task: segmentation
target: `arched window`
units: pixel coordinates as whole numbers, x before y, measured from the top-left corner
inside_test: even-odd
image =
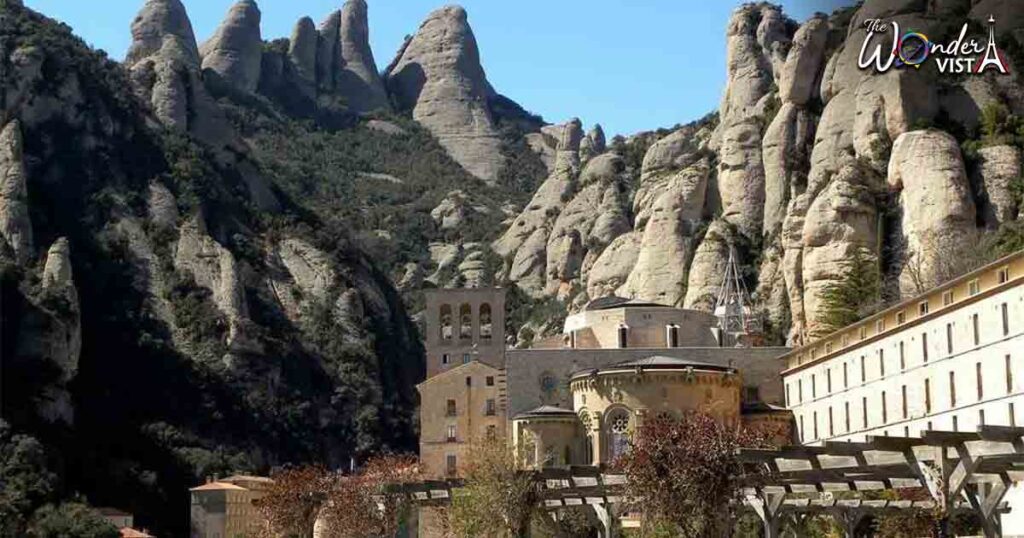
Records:
[[[618,337],[618,348],[628,348],[628,331],[629,327],[624,324],[620,324],[617,331]]]
[[[624,409],[618,409],[608,414],[606,421],[606,430],[608,441],[608,449],[609,463],[624,455],[628,452],[630,439],[629,435],[630,419],[629,411]]]
[[[453,337],[453,317],[451,305],[446,304],[441,306],[440,311],[440,336],[442,340],[451,340]]]
[[[472,339],[472,312],[469,304],[462,304],[460,308],[460,339]]]
[[[671,324],[666,326],[666,339],[667,347],[671,348],[675,348],[679,347],[679,325],[675,324]]]
[[[492,317],[490,305],[485,303],[480,306],[479,314],[480,326],[480,339],[489,340],[492,338]]]
[[[579,418],[582,430],[583,448],[579,464],[584,465],[590,465],[594,464],[593,459],[593,423],[589,413],[585,410],[579,412]]]

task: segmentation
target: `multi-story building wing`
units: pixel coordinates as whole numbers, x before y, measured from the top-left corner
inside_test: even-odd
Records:
[[[786,368],[782,373],[786,405],[794,414],[798,438],[803,444],[819,445],[826,441],[864,441],[866,436],[918,436],[922,430],[973,431],[980,425],[1018,426],[1024,418],[1024,251],[1003,259],[781,356]],[[1024,495],[1015,490],[1006,499],[1015,504],[1014,511],[1003,519],[1008,528],[1024,530],[1024,509]]]

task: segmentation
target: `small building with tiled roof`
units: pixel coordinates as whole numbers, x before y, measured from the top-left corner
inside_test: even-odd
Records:
[[[263,523],[254,503],[264,496],[267,489],[274,483],[270,478],[242,475],[233,475],[222,479],[210,478],[206,483],[190,489],[191,503],[190,516],[191,538],[219,538],[256,535],[262,528]]]

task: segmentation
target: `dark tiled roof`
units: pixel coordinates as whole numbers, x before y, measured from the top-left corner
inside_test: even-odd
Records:
[[[532,417],[575,417],[576,413],[574,411],[553,406],[547,405],[544,405],[517,415],[513,419]]]
[[[692,359],[677,358],[657,355],[653,355],[645,358],[635,359],[617,363],[597,369],[590,369],[577,372],[571,377],[584,376],[606,371],[630,369],[654,370],[661,369],[680,369],[691,368],[698,370],[728,372],[735,372],[735,368],[719,364]]]
[[[585,311],[595,311],[604,310],[628,306],[636,306],[655,307],[666,306],[656,303],[639,301],[612,295],[596,299],[588,303],[584,308]]]

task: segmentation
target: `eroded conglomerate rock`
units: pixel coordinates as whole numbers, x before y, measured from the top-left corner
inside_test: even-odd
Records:
[[[158,53],[164,46],[165,36],[176,36],[185,46],[184,54],[193,64],[198,64],[200,57],[191,23],[184,7],[179,0],[148,0],[130,27],[133,41],[128,51],[125,63],[130,67],[141,61]]]
[[[874,181],[874,177],[866,174],[855,165],[843,166],[823,191],[816,196],[807,209],[804,219],[801,269],[802,273],[804,319],[806,334],[817,335],[820,331],[823,294],[830,286],[843,281],[847,277],[848,263],[858,251],[862,258],[874,264],[877,259],[880,240],[878,236],[879,224],[876,196],[880,189]]]
[[[296,86],[310,99],[315,99],[316,95],[317,65],[317,54],[319,35],[312,19],[308,17],[303,17],[295,25],[289,43],[288,57],[294,69]]]
[[[986,226],[991,229],[998,229],[1000,225],[1017,219],[1019,214],[1018,195],[1014,190],[1014,182],[1021,180],[1022,168],[1021,150],[1015,146],[1004,145],[981,148],[978,152],[978,160],[974,174],[974,183],[980,191],[979,211]]]
[[[227,81],[239,88],[250,92],[255,91],[260,79],[263,45],[260,31],[261,13],[254,0],[242,0],[232,6],[225,19],[215,33],[200,49],[202,60],[202,67],[216,72]]]
[[[701,226],[709,177],[711,172],[709,164],[706,160],[700,160],[678,173],[672,174],[655,198],[643,227],[643,236],[636,264],[620,292],[622,295],[669,305],[680,305],[686,293],[686,275],[699,239],[697,234]]]
[[[411,111],[414,118],[428,129],[455,160],[473,175],[486,181],[494,181],[504,162],[501,151],[501,141],[487,102],[496,95],[480,63],[479,51],[465,11],[461,7],[449,6],[432,12],[386,71],[386,84],[399,109]]]
[[[902,211],[903,261],[900,277],[900,291],[905,296],[914,295],[941,283],[948,275],[944,275],[941,267],[949,261],[944,258],[954,255],[965,242],[969,242],[976,231],[976,207],[958,143],[952,136],[942,131],[928,130],[904,133],[895,141],[888,171],[888,186],[898,193]]]
[[[174,266],[177,271],[190,273],[197,285],[207,290],[211,293],[214,304],[227,320],[229,327],[227,344],[234,350],[246,350],[254,345],[244,332],[248,321],[248,307],[243,283],[238,264],[231,252],[207,234],[202,217],[196,215],[183,223],[179,231],[179,239],[175,249]]]
[[[15,262],[24,263],[34,256],[33,232],[28,207],[27,174],[24,161],[24,150],[20,122],[16,120],[10,122],[0,130],[0,236],[12,250]]]
[[[389,101],[370,46],[367,4],[364,0],[348,0],[342,8],[339,32],[339,55],[341,64],[334,81],[336,90],[345,97],[351,110],[361,113],[390,108]]]

